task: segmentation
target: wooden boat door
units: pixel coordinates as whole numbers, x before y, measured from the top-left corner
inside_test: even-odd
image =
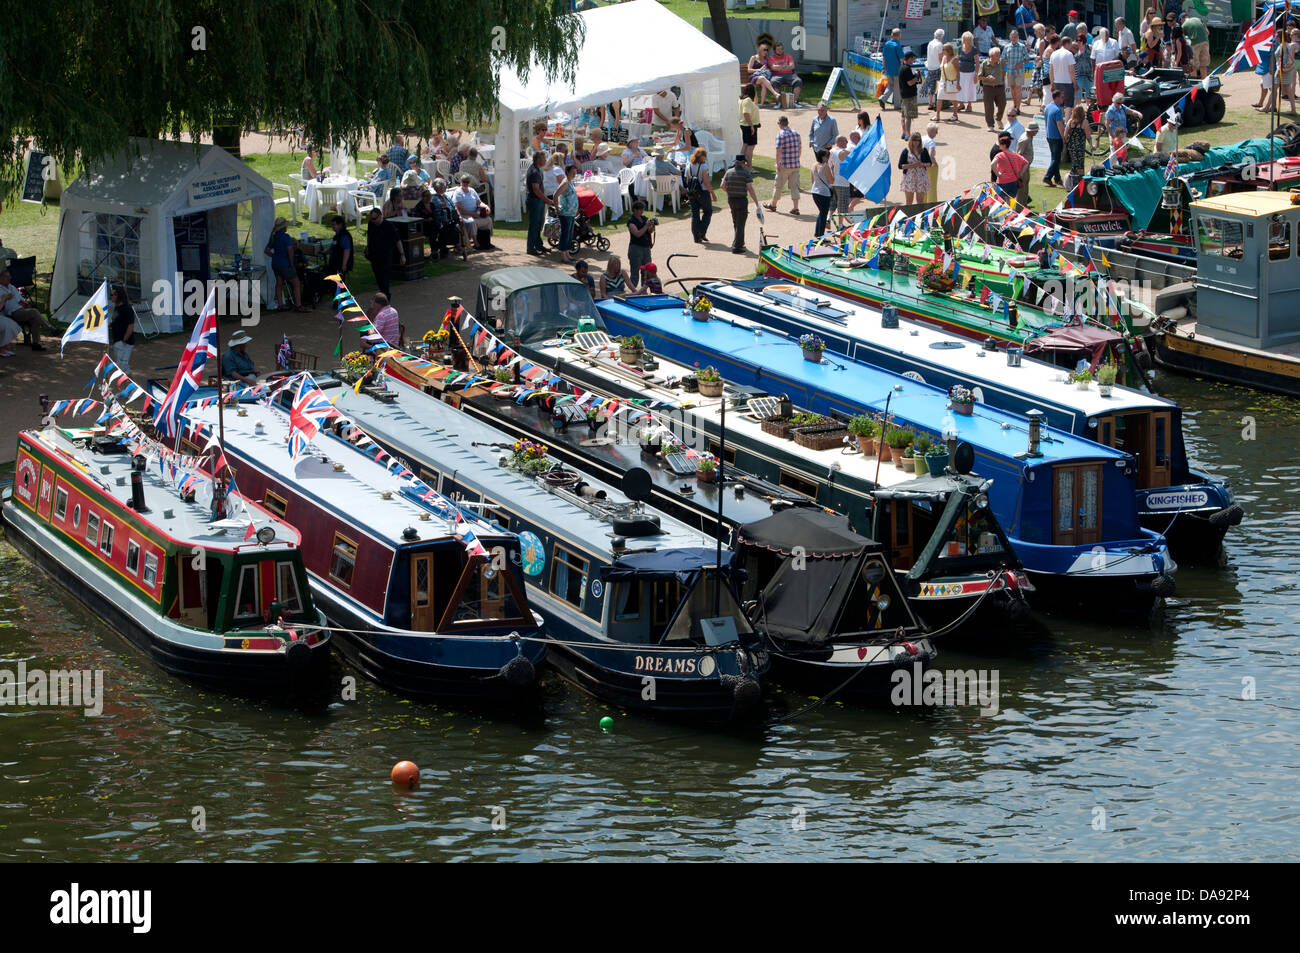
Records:
[[[1053,544],[1069,546],[1094,544],[1100,541],[1102,481],[1101,463],[1094,464],[1062,465],[1053,468]]]
[[[209,615],[207,609],[207,575],[206,568],[196,568],[195,563],[203,564],[201,557],[182,552],[176,557],[179,564],[179,620],[184,624],[198,628],[209,628]]]
[[[411,555],[411,614],[410,629],[414,631],[434,631],[436,621],[432,595],[433,555],[428,553]]]
[[[889,502],[889,540],[893,565],[896,570],[909,570],[915,562],[915,549],[912,517],[913,513],[913,506],[904,500],[894,499]]]

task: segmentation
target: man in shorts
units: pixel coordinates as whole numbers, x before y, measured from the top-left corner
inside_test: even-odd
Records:
[[[909,47],[903,51],[898,77],[898,86],[903,140],[908,140],[911,132],[911,123],[918,115],[918,88],[922,79],[914,68],[916,53]]]

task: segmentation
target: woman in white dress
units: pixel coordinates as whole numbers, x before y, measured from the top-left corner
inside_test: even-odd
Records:
[[[961,48],[958,52],[959,83],[958,100],[965,112],[972,112],[974,102],[980,101],[975,78],[979,66],[980,56],[974,45],[974,38],[972,33],[968,31],[961,36]]]

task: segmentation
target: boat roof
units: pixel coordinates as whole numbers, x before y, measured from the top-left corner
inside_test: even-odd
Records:
[[[349,418],[397,450],[429,462],[461,484],[476,487],[487,499],[521,513],[558,536],[594,543],[613,536],[611,524],[582,507],[544,489],[534,481],[499,465],[499,460],[514,441],[508,434],[415,388],[396,384],[390,385],[396,399],[390,404],[345,388],[335,404]],[[714,539],[666,515],[658,514],[662,534],[628,538],[629,548],[709,547]],[[611,500],[627,499],[619,489],[595,479],[583,478],[594,488],[605,490]]]
[[[920,361],[942,366],[948,371],[966,376],[974,384],[1025,394],[1024,412],[1045,400],[1089,417],[1136,409],[1169,409],[1177,406],[1172,401],[1117,385],[1108,399],[1092,386],[1085,392],[1068,383],[1066,370],[1031,358],[1022,358],[1020,367],[1008,367],[1002,352],[987,352],[975,341],[900,316],[897,329],[881,328],[880,308],[858,303],[795,283],[778,282],[767,284],[760,290],[745,283],[726,283],[727,294],[771,311],[793,316],[818,325],[826,336],[848,336]],[[765,291],[777,291],[809,303],[807,310],[773,300]],[[827,307],[843,317],[843,324],[817,311]],[[717,308],[726,312],[726,300],[714,300]],[[704,286],[706,293],[721,283]]]
[[[857,555],[868,549],[877,552],[883,549],[883,545],[850,530],[845,515],[817,509],[801,508],[789,508],[758,521],[740,526],[737,531],[737,539],[748,545],[761,547],[785,555],[792,555],[795,547],[802,547],[804,555],[811,558],[836,558]]]
[[[556,284],[581,284],[573,276],[557,269],[543,266],[515,266],[488,271],[480,277],[480,288],[501,289],[508,294],[527,288],[539,285]]]
[[[568,361],[579,360],[585,369],[610,382],[641,387],[647,398],[660,402],[660,408],[685,409],[705,424],[710,424],[720,433],[722,421],[722,398],[703,398],[674,388],[670,384],[695,373],[699,367],[690,367],[656,354],[659,370],[646,374],[638,374],[611,357],[608,349],[585,350],[577,345],[556,341],[531,346],[537,353]],[[843,453],[839,447],[823,450],[798,447],[791,441],[763,432],[761,421],[738,409],[730,409],[725,418],[729,440],[740,434],[753,444],[778,448],[824,466],[827,472],[837,470],[875,486],[886,486],[912,479],[913,474],[892,463],[878,463],[877,457]]]
[[[282,483],[293,485],[330,509],[355,521],[360,528],[396,547],[455,537],[442,518],[420,519],[429,510],[401,494],[404,487],[410,487],[410,480],[401,478],[354,447],[318,434],[308,451],[294,461],[289,456],[286,441],[289,431],[289,415],[283,408],[255,403],[240,404],[244,417],[228,408],[223,416],[226,446],[252,457]],[[191,421],[217,426],[217,406],[202,408],[190,404],[183,415]],[[474,521],[471,513],[464,514],[479,535],[493,532],[488,524]],[[405,529],[414,528],[418,535],[415,539],[403,539]],[[263,433],[256,433],[256,424],[263,424]],[[344,469],[336,471],[333,464],[340,463]]]
[[[1257,217],[1295,209],[1296,205],[1292,200],[1294,193],[1287,191],[1268,191],[1259,190],[1229,193],[1192,202],[1191,208],[1196,211],[1217,212]]]
[[[210,550],[269,549],[275,547],[297,548],[302,537],[295,527],[279,519],[252,500],[235,493],[228,498],[229,517],[214,523],[211,519],[212,482],[209,474],[199,474],[194,503],[183,500],[173,482],[164,478],[155,459],[149,459],[141,476],[147,512],[134,514],[178,542],[189,546],[198,545]],[[51,455],[62,459],[70,468],[81,472],[126,508],[131,496],[132,453],[94,453],[75,442],[66,429],[24,430],[25,437]],[[244,540],[250,521],[256,532],[270,526],[276,538],[265,548],[253,538]],[[75,431],[78,437],[103,433],[102,428]]]
[[[845,395],[874,412],[884,412],[887,400],[891,417],[937,432],[949,426],[959,440],[1009,459],[1026,452],[1028,421],[1024,416],[978,403],[972,416],[952,414],[946,390],[834,354],[819,364],[804,360],[796,339],[742,319],[727,316],[700,323],[686,314],[681,300],[665,295],[603,300],[597,305],[603,313],[612,313],[689,342],[700,354],[702,363],[708,363],[708,352],[732,355],[780,375],[831,399]],[[1041,455],[1030,466],[1073,460],[1128,459],[1128,454],[1044,425],[1040,447]]]

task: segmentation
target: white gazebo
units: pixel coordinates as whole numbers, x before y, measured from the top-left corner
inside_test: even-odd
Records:
[[[586,29],[572,85],[548,82],[542,67],[534,61],[524,82],[512,68],[501,70],[499,97],[499,134],[496,138],[495,216],[508,222],[521,220],[522,174],[517,154],[521,126],[556,112],[576,112],[585,106],[599,105],[676,86],[682,89],[683,117],[694,127],[707,130],[724,141],[727,158],[742,151],[738,114],[739,64],[736,56],[660,5],[658,0],[634,0],[578,13]]]
[[[125,151],[88,169],[63,192],[50,304],[55,318],[70,320],[104,279],[124,285],[142,320],[151,320],[158,331],[175,331],[183,328],[185,290],[173,291],[177,276],[210,281],[218,276],[213,257],[232,262],[236,254],[252,258],[252,277],[261,279],[258,293],[264,305],[270,302],[271,285],[262,269],[269,263],[263,253],[276,216],[272,183],[220,147],[185,142],[133,139]]]

